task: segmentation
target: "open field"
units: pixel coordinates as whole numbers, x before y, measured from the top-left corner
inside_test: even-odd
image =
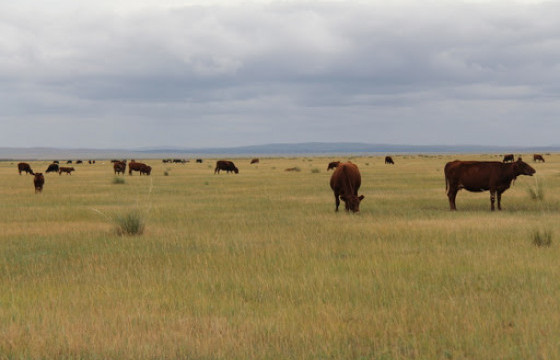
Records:
[[[327,359],[560,359],[560,284],[560,155],[552,154],[543,165],[527,161],[538,171],[534,177],[520,177],[502,197],[503,211],[490,213],[489,192],[477,194],[460,191],[457,197],[458,212],[449,212],[443,173],[445,163],[454,159],[501,160],[494,155],[393,156],[396,165],[383,165],[383,156],[352,157],[361,170],[363,200],[360,214],[334,213],[334,197],[329,187],[328,161],[348,158],[262,158],[259,165],[249,165],[249,159],[233,159],[241,173],[213,175],[215,160],[181,165],[148,160],[153,176],[123,176],[125,184],[116,184],[109,161],[78,165],[72,175],[47,174],[43,194],[34,194],[32,175],[18,175],[15,162],[0,162],[0,222],[0,359]],[[111,218],[136,210],[147,220],[142,236],[118,236]],[[532,240],[536,232],[553,234],[551,247],[536,247]],[[544,200],[532,200],[528,190],[537,186],[544,190]],[[44,172],[49,162],[31,162],[32,169]],[[296,166],[301,172],[283,171]]]

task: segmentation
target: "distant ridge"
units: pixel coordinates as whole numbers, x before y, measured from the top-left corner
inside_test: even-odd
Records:
[[[219,148],[217,147],[203,148],[158,147],[148,148],[126,149],[65,149],[45,147],[27,148],[16,148],[0,147],[0,160],[48,160],[83,159],[143,158],[188,157],[245,156],[319,155],[384,154],[392,154],[415,153],[438,154],[443,153],[455,154],[508,153],[536,153],[560,152],[560,146],[547,146],[533,147],[511,146],[459,145],[422,145],[376,144],[342,142],[338,143],[316,142],[308,142],[306,143],[281,143]]]

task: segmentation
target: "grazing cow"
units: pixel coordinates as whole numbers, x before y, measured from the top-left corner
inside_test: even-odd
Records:
[[[330,169],[335,169],[338,165],[339,167],[340,161],[332,161],[334,162],[329,162],[327,169],[327,171],[332,170]]]
[[[61,175],[64,171],[67,175],[70,174],[70,176],[72,172],[75,171],[74,167],[59,167],[59,175]]]
[[[340,204],[340,199],[344,201],[346,211],[359,212],[359,206],[364,197],[363,195],[358,196],[358,191],[361,185],[361,176],[358,167],[354,164],[350,162],[339,164],[335,169],[331,177],[330,182],[331,189],[333,190],[335,199],[335,211],[337,211]]]
[[[385,159],[385,164],[394,164],[394,162],[391,156],[386,156]]]
[[[138,171],[141,175],[143,174],[150,175],[151,171],[151,167],[143,163],[131,161],[128,165],[129,167],[129,175],[132,175],[133,170],[134,171]]]
[[[526,175],[531,176],[535,173],[534,169],[520,159],[512,163],[507,163],[491,161],[461,161],[457,160],[447,163],[444,170],[446,183],[446,190],[450,206],[450,210],[456,210],[456,206],[455,201],[458,190],[463,189],[474,192],[490,191],[491,210],[494,211],[494,204],[496,196],[498,210],[501,210],[501,194],[508,189],[516,178],[521,175]]]
[[[220,170],[228,171],[226,172],[228,173],[233,172],[238,175],[238,169],[234,164],[233,162],[224,160],[218,160],[216,164],[215,170],[214,174],[218,173],[219,175]]]
[[[34,181],[33,179],[35,189],[35,193],[40,192],[42,192],[43,186],[45,181],[43,176],[42,173],[35,173],[34,176]]]
[[[77,159],[76,164],[81,164],[84,162],[82,160],[78,160]]]
[[[113,163],[114,171],[115,175],[117,175],[121,172],[124,176],[126,169],[126,163],[121,161],[118,161]]]
[[[67,163],[68,164],[72,164],[72,160],[67,160],[66,164]]]
[[[172,159],[162,159],[162,163],[171,163],[172,161]]]
[[[257,164],[259,163],[259,159],[257,158],[255,158],[251,160],[250,164]]]
[[[173,159],[172,162],[175,163],[180,163],[184,164],[188,161],[185,159]]]
[[[536,162],[540,161],[544,163],[545,161],[542,155],[538,154],[534,154],[533,157],[534,162]]]
[[[203,160],[201,159],[196,159],[196,163],[203,163]]]
[[[50,164],[45,172],[46,173],[55,172],[56,174],[59,170],[59,165],[55,163],[51,163],[53,164]]]
[[[506,154],[505,156],[504,154],[503,161],[504,163],[509,162],[514,162],[514,155],[512,154]]]
[[[28,174],[34,175],[34,173],[31,168],[29,164],[24,162],[20,162],[17,166],[18,166],[18,171],[20,176],[22,172],[26,172]]]

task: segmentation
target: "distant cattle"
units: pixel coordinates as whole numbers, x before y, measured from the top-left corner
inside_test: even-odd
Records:
[[[59,165],[55,163],[53,163],[49,165],[45,172],[46,173],[55,172],[56,174],[59,170]]]
[[[172,159],[162,159],[162,163],[171,163],[172,161]]]
[[[82,160],[78,160],[77,159],[76,164],[81,164],[84,162]]]
[[[219,175],[220,170],[224,170],[228,173],[233,172],[238,175],[238,169],[234,164],[232,161],[223,160],[219,160],[216,164],[215,171],[214,173],[218,173]]]
[[[514,155],[512,154],[506,154],[505,156],[504,154],[503,161],[504,163],[509,162],[514,162]]]
[[[257,158],[255,158],[251,160],[250,163],[251,164],[255,164],[259,163],[259,159]]]
[[[60,176],[63,172],[67,174],[71,175],[72,172],[75,171],[74,167],[59,167],[59,174]]]
[[[201,159],[196,159],[196,163],[203,163],[203,160]]]
[[[117,161],[113,163],[113,166],[115,175],[122,174],[124,175],[126,170],[126,163],[121,161]]]
[[[394,162],[391,156],[386,156],[385,159],[385,164],[394,164]]]
[[[187,160],[185,159],[173,159],[172,162],[175,163],[179,163],[183,164],[187,163]]]
[[[90,164],[94,164],[97,162],[94,160],[88,160],[88,163]]]
[[[299,172],[302,170],[298,167],[293,167],[291,168],[286,168],[285,171],[288,172]]]
[[[29,164],[24,162],[20,162],[17,166],[18,166],[18,171],[20,176],[22,172],[26,172],[28,174],[34,175],[34,173],[31,168]]]
[[[545,161],[542,155],[538,154],[534,154],[533,157],[534,162],[538,162],[538,161],[542,162],[546,162]]]
[[[66,164],[67,163],[68,164],[72,164],[72,160],[67,160]]]
[[[40,192],[42,192],[43,186],[45,181],[44,180],[44,175],[43,177],[42,173],[35,173],[34,176],[34,181],[33,179],[35,189],[35,193]]]
[[[131,161],[128,165],[129,167],[129,175],[133,175],[132,174],[133,171],[137,171],[141,174],[150,175],[151,171],[151,167],[143,163]]]
[[[458,190],[463,189],[474,192],[490,191],[491,210],[494,211],[494,204],[496,196],[498,210],[501,210],[501,194],[511,186],[512,181],[521,175],[526,175],[531,176],[535,173],[534,169],[520,159],[512,163],[495,162],[489,161],[461,161],[457,160],[447,163],[444,169],[446,185],[446,190],[451,210],[456,210],[456,206],[455,201]]]
[[[334,162],[329,162],[327,169],[327,171],[332,170],[330,169],[335,169],[338,165],[339,167],[340,161],[332,161]]]
[[[339,164],[335,169],[330,180],[330,186],[334,193],[335,201],[335,211],[337,211],[342,199],[345,203],[345,207],[346,211],[359,212],[359,208],[360,202],[364,199],[364,195],[358,196],[358,191],[361,185],[361,175],[357,166],[350,162]]]

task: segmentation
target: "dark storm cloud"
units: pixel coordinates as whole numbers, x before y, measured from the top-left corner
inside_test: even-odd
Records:
[[[397,6],[356,2],[272,2],[262,4],[163,6],[114,11],[106,7],[63,7],[44,11],[10,6],[0,12],[0,76],[4,145],[55,145],[62,135],[76,135],[87,129],[98,136],[79,137],[70,145],[109,146],[183,145],[187,146],[226,145],[298,141],[348,141],[418,143],[548,144],[557,142],[551,134],[560,127],[554,121],[560,108],[555,100],[559,94],[560,40],[559,5],[552,3],[521,4],[508,2],[462,3],[457,2],[401,3]],[[548,126],[540,132],[529,131],[535,118]],[[354,132],[340,132],[341,123]],[[26,127],[26,140],[17,139]],[[131,138],[124,140],[121,132],[127,132]]]

